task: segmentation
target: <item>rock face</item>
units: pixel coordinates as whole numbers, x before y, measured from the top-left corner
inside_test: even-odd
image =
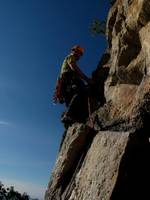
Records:
[[[150,145],[149,141],[150,133],[150,39],[150,0],[117,0],[113,2],[108,15],[106,32],[108,43],[108,48],[104,54],[97,68],[93,73],[93,78],[95,82],[94,92],[97,102],[100,102],[93,111],[92,117],[94,125],[92,129],[89,126],[89,120],[84,124],[75,123],[67,129],[63,140],[55,167],[45,195],[45,200],[111,200],[150,199],[149,187],[150,173]]]

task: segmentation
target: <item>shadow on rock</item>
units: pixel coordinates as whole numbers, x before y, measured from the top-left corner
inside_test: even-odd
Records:
[[[131,135],[130,139],[126,148],[126,150],[121,162],[119,170],[119,172],[116,184],[111,197],[110,199],[113,200],[121,200],[140,199],[138,200],[145,199],[150,199],[149,186],[148,181],[149,183],[150,177],[150,145],[148,137],[144,137],[142,133],[140,132]]]

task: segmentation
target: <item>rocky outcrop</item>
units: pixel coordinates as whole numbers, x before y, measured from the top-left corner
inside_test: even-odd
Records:
[[[149,141],[150,133],[149,129],[150,115],[150,11],[150,0],[117,0],[112,2],[112,6],[109,12],[107,22],[107,28],[106,32],[108,43],[108,48],[104,54],[97,68],[92,75],[95,82],[93,93],[97,103],[93,108],[92,118],[93,122],[93,128],[89,127],[90,121],[88,118],[85,124],[75,123],[66,130],[65,134],[52,176],[45,195],[45,200],[111,200],[150,199],[148,179],[150,178],[150,155],[150,145]]]

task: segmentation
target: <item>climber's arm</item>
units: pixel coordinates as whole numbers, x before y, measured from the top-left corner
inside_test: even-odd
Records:
[[[80,78],[84,80],[88,83],[90,83],[90,79],[86,76],[76,64],[75,62],[72,62],[68,63],[68,64],[72,70],[76,72],[80,77]]]

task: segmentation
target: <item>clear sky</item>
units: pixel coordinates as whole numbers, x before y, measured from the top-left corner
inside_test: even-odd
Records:
[[[52,168],[55,162],[62,134],[63,134],[63,127],[60,121],[60,116],[65,106],[52,104],[52,97],[57,76],[59,73],[61,64],[64,58],[69,52],[71,47],[75,44],[79,44],[85,48],[85,54],[79,64],[84,72],[89,76],[96,66],[106,45],[104,37],[99,36],[93,37],[89,30],[91,22],[95,19],[104,19],[108,11],[108,1],[106,0],[47,0],[0,0],[0,94],[0,180],[6,184],[12,184],[16,186],[20,192],[25,191],[30,195],[42,198],[47,186]]]

